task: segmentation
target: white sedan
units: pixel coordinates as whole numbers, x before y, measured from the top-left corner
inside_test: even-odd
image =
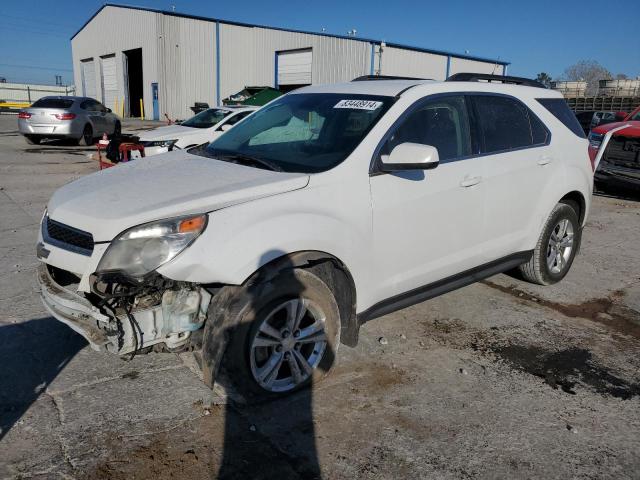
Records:
[[[184,149],[210,142],[217,138],[236,124],[259,108],[254,106],[228,106],[211,108],[201,112],[180,124],[161,127],[140,134],[140,142],[145,148],[145,155],[149,156],[179,149]]]

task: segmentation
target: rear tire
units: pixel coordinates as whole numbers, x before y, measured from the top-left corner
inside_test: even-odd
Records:
[[[82,136],[79,141],[79,145],[89,146],[93,145],[94,141],[93,132],[92,126],[88,124],[84,127]]]
[[[121,136],[121,124],[118,120],[115,125],[113,135],[112,133],[112,138],[116,138]]]
[[[25,139],[28,144],[33,145],[39,145],[42,139],[40,137],[28,135],[29,136],[25,136]]]
[[[244,289],[227,313],[233,330],[223,361],[226,375],[233,386],[249,403],[280,397],[309,386],[325,377],[333,366],[340,340],[340,319],[339,308],[332,292],[322,280],[310,272],[300,269],[285,270],[272,278]]]
[[[581,230],[578,216],[574,204],[561,202],[554,207],[542,230],[532,256],[528,262],[520,265],[519,270],[526,281],[542,285],[550,285],[558,282],[564,278],[568,272],[579,249],[581,240]]]

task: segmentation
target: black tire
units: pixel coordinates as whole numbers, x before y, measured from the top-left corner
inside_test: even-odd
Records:
[[[94,141],[93,132],[93,130],[90,124],[88,124],[84,127],[82,136],[79,141],[79,145],[89,146],[93,145]]]
[[[40,137],[28,135],[25,137],[26,142],[31,145],[39,145],[42,139]]]
[[[112,133],[112,138],[115,138],[121,136],[122,131],[121,130],[121,124],[118,120],[115,125],[113,135]]]
[[[230,303],[231,307],[226,313],[227,320],[226,324],[231,325],[230,340],[223,359],[224,374],[235,390],[249,403],[253,403],[283,396],[306,387],[319,381],[327,375],[333,366],[340,340],[340,316],[338,306],[333,294],[326,284],[315,275],[302,269],[292,269],[285,271],[266,281],[241,289],[236,295],[236,299]],[[325,316],[324,325],[326,337],[326,345],[317,366],[306,380],[287,390],[278,392],[269,391],[260,385],[252,372],[251,345],[261,326],[268,316],[282,304],[297,298],[302,298],[313,303],[314,308],[319,308]],[[287,365],[284,370],[294,374]],[[272,347],[261,347],[267,349]]]
[[[570,269],[576,254],[579,250],[581,241],[581,230],[576,205],[571,202],[560,202],[555,206],[545,224],[532,255],[529,261],[519,266],[519,270],[526,281],[542,285],[550,285],[558,282],[564,278]],[[547,261],[551,251],[550,241],[552,234],[557,233],[559,224],[564,220],[568,221],[573,231],[573,241],[571,249],[567,258],[562,257],[562,262],[555,262],[554,268],[560,271],[554,271]]]

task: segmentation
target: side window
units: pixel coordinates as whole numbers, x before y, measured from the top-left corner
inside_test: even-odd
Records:
[[[512,98],[492,95],[474,95],[474,102],[480,128],[481,144],[481,153],[489,153],[546,144],[548,132],[540,120],[523,104]]]
[[[86,100],[82,102],[81,101],[80,107],[81,109],[86,110],[90,110],[90,106],[91,102],[90,100]]]
[[[402,143],[408,142],[434,146],[438,151],[440,162],[471,155],[470,129],[465,100],[463,96],[449,96],[426,101],[404,119],[401,124],[397,126],[381,150],[381,155],[389,155],[396,146]]]
[[[576,135],[582,138],[586,138],[584,132],[574,113],[569,108],[566,102],[563,98],[540,98],[536,100],[542,105]],[[594,116],[600,119],[600,112],[596,112]]]
[[[95,110],[99,112],[106,113],[106,107],[99,102],[96,101],[95,104]]]
[[[242,112],[235,115],[228,119],[225,123],[227,125],[234,125],[247,116],[251,113],[253,112],[249,111],[246,111],[248,112]]]

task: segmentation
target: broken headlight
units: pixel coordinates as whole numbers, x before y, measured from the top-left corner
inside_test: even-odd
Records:
[[[201,215],[178,218],[144,224],[127,230],[118,236],[110,245],[100,261],[97,269],[98,273],[113,272],[121,272],[132,277],[141,277],[154,270],[172,259],[191,244],[204,230],[207,224],[207,215]]]

